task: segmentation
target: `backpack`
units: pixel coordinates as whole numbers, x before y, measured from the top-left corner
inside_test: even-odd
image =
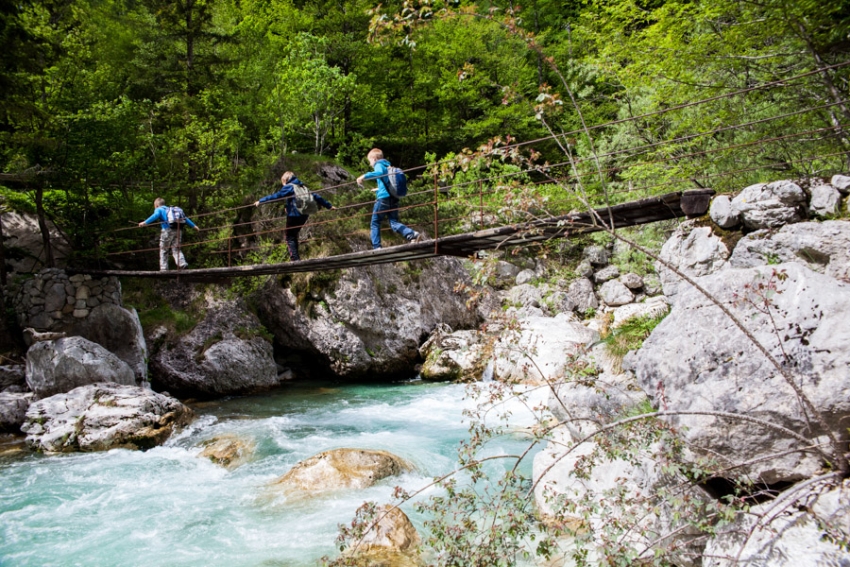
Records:
[[[301,184],[293,184],[295,196],[294,199],[295,206],[302,215],[310,215],[318,212],[318,206],[314,199],[312,194],[308,188]]]
[[[406,196],[407,192],[407,179],[402,170],[394,166],[389,166],[387,169],[387,181],[386,186],[388,191],[393,197],[398,198]]]
[[[175,229],[180,228],[180,225],[186,223],[186,216],[184,212],[181,207],[175,206],[167,207],[166,215],[168,224],[170,228]]]

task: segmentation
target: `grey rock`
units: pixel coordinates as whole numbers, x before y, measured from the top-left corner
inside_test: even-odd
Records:
[[[576,275],[580,277],[586,278],[590,278],[593,274],[593,269],[592,265],[589,260],[583,259],[577,266],[575,270]]]
[[[419,344],[441,323],[455,329],[474,328],[482,321],[483,315],[500,306],[488,303],[479,311],[467,308],[466,296],[455,291],[456,282],[471,283],[470,277],[461,261],[453,258],[440,258],[417,263],[416,277],[406,273],[405,265],[384,265],[345,270],[337,280],[327,285],[325,289],[311,292],[310,306],[296,300],[297,290],[269,284],[258,293],[255,301],[260,319],[283,349],[307,356],[318,363],[326,364],[338,377],[394,375],[410,372],[417,360]]]
[[[292,493],[319,493],[344,489],[362,489],[375,485],[379,480],[413,470],[411,465],[399,457],[386,451],[342,448],[323,452],[298,463],[283,476],[271,484],[273,488]]]
[[[619,281],[624,285],[631,290],[634,290],[642,288],[644,283],[643,278],[637,274],[629,272],[619,277]]]
[[[44,264],[46,257],[41,232],[36,216],[26,213],[9,212],[2,214],[3,236],[3,242],[7,250],[14,250],[18,252],[15,256],[6,253],[6,262],[11,271],[17,273],[32,273],[38,271]],[[70,246],[64,236],[51,221],[47,221],[54,261],[60,265],[64,264],[71,250]]]
[[[33,398],[33,393],[22,393],[0,392],[0,432],[8,432],[17,433],[24,422],[27,410]]]
[[[6,390],[9,386],[23,386],[26,384],[25,377],[25,365],[5,365],[0,367],[0,391]]]
[[[52,311],[61,310],[66,305],[67,299],[65,291],[65,285],[62,283],[54,283],[50,288],[45,298],[45,311]]]
[[[825,221],[820,223],[810,222],[799,223],[783,227],[778,231],[756,231],[742,238],[736,246],[729,260],[730,267],[738,268],[746,268],[786,262],[798,262],[817,272],[822,273],[843,281],[850,281],[850,221]]]
[[[838,215],[841,202],[841,195],[839,191],[830,185],[819,185],[811,189],[811,199],[809,205],[809,210],[811,214],[822,217]]]
[[[850,193],[850,176],[840,175],[834,175],[830,181],[830,185],[838,190],[843,194],[847,194]]]
[[[766,184],[764,183],[749,186],[732,200],[732,208],[739,213],[745,226],[752,229],[773,228],[778,228],[784,225],[799,221],[805,218],[804,208],[806,200],[806,196],[803,190],[795,183],[783,180]]]
[[[568,294],[569,297],[575,305],[575,309],[581,313],[589,309],[594,309],[598,307],[599,303],[595,293],[592,282],[586,278],[579,278],[572,282],[569,287]]]
[[[51,341],[36,342],[27,352],[26,369],[26,380],[31,390],[41,398],[67,392],[79,386],[102,382],[111,382],[128,385],[135,385],[134,373],[126,363],[100,345],[77,336]]]
[[[594,273],[593,278],[596,284],[600,284],[614,279],[620,277],[620,272],[618,267],[614,265],[610,265]]]
[[[463,330],[454,332],[438,330],[420,347],[420,354],[425,361],[422,366],[420,373],[424,380],[435,381],[473,381],[480,380],[486,363],[485,356],[486,352],[485,345],[486,337],[477,331]]]
[[[660,294],[663,290],[660,278],[657,274],[648,274],[643,277],[643,287],[644,293],[648,296],[652,296]]]
[[[612,326],[616,328],[621,326],[629,320],[640,318],[655,318],[667,313],[669,310],[669,305],[664,297],[654,297],[640,303],[632,303],[619,307],[613,311],[613,321]]]
[[[593,266],[604,266],[608,264],[610,257],[610,255],[607,249],[598,245],[592,245],[586,247],[583,251],[583,258],[589,261]]]
[[[604,283],[598,292],[599,299],[608,306],[618,306],[630,303],[634,300],[634,295],[630,289],[617,280],[614,280]]]
[[[52,396],[32,403],[26,413],[26,420],[21,429],[27,434],[26,442],[32,449],[48,452],[99,451],[118,448],[146,449],[164,443],[177,427],[187,424],[193,417],[191,410],[174,398],[141,387],[106,383],[100,383],[76,388],[69,392]]]
[[[664,244],[659,255],[660,259],[690,277],[697,277],[711,274],[725,267],[729,253],[727,248],[720,238],[714,235],[709,227],[694,227],[690,221],[682,224]],[[659,262],[656,262],[656,270],[661,280],[664,293],[669,298],[674,298],[681,287],[690,287],[679,278],[679,276]]]
[[[519,267],[506,261],[498,261],[495,267],[494,276],[494,285],[498,288],[504,288],[514,285],[517,275],[523,270]]]
[[[203,320],[185,336],[165,338],[150,343],[158,345],[151,354],[151,377],[157,388],[185,396],[216,396],[247,392],[274,387],[280,383],[271,345],[263,336],[262,326],[241,300],[219,301],[208,307]]]
[[[773,567],[801,567],[844,566],[850,563],[850,554],[844,544],[850,537],[850,484],[846,480],[837,487],[831,487],[826,483],[820,483],[806,488],[791,495],[780,494],[775,502],[753,506],[748,513],[740,513],[735,521],[722,527],[716,535],[707,542],[704,554],[703,567],[731,567],[743,565],[761,565]]]
[[[733,228],[740,224],[741,220],[740,212],[736,209],[733,209],[730,197],[726,195],[719,195],[713,199],[709,211],[709,215],[713,222],[722,228],[727,229]]]
[[[86,318],[68,327],[69,332],[86,338],[101,345],[127,363],[133,371],[137,385],[141,385],[148,381],[148,371],[147,367],[148,351],[141,323],[135,309],[127,309],[111,303],[95,306],[90,312]]]
[[[754,344],[717,308],[695,289],[682,290],[670,314],[656,328],[640,349],[625,356],[624,367],[633,369],[642,388],[658,403],[673,411],[718,411],[758,417],[815,439],[825,433],[813,427],[793,389]],[[744,269],[730,269],[698,279],[700,285],[731,310],[763,346],[792,373],[795,380],[822,415],[836,437],[844,438],[850,413],[850,397],[834,394],[850,390],[850,327],[846,322],[846,313],[850,312],[850,287],[795,263]],[[823,464],[815,452],[794,452],[802,443],[777,431],[749,423],[706,415],[669,417],[692,448],[703,447],[714,457],[738,464],[763,459],[738,470],[756,480],[771,484],[782,481],[796,481],[813,475]],[[775,287],[770,304],[771,317],[759,312],[746,298],[759,305],[763,300],[752,293],[760,285]],[[774,277],[774,270],[785,272],[782,278]]]
[[[521,271],[516,277],[516,284],[519,285],[527,284],[534,280],[537,276],[534,270],[528,269]]]

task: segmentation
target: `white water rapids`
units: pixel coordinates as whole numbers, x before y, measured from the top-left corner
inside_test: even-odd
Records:
[[[466,436],[468,424],[461,414],[476,403],[464,397],[464,386],[414,383],[321,388],[295,385],[270,393],[196,405],[197,421],[163,446],[144,452],[126,450],[81,454],[0,457],[0,566],[315,566],[322,556],[336,554],[337,524],[349,522],[363,501],[390,502],[394,485],[413,491],[455,468],[457,443]],[[299,461],[325,450],[344,447],[388,450],[416,465],[416,471],[364,490],[343,491],[311,499],[287,500],[268,491],[267,485]],[[258,449],[252,461],[231,472],[197,456],[202,442],[220,434],[235,434],[254,441]],[[515,454],[528,445],[526,438],[517,434],[488,445],[488,454]],[[531,425],[533,419],[526,406],[515,401],[511,424],[520,427]],[[420,530],[423,521],[408,504],[402,507]],[[538,404],[546,394],[542,390],[531,395]],[[513,462],[496,460],[491,466],[508,467]]]

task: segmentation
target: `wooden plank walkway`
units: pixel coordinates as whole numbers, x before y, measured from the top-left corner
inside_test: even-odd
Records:
[[[514,225],[493,228],[416,243],[406,244],[375,250],[368,250],[328,257],[275,264],[262,264],[214,268],[161,271],[102,270],[88,270],[68,268],[67,272],[87,274],[94,276],[116,276],[170,279],[179,278],[188,281],[226,280],[230,278],[331,270],[404,261],[420,260],[444,255],[468,258],[479,251],[528,245],[556,238],[564,238],[603,230],[596,219],[600,218],[607,224],[612,219],[616,229],[676,218],[701,216],[707,212],[714,190],[704,189],[691,191],[672,193],[595,210],[595,215],[589,212],[581,212]]]

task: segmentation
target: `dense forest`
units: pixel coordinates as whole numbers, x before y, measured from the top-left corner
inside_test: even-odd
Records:
[[[475,175],[449,166],[413,172],[423,182],[436,175],[443,183],[502,172],[508,166],[489,160],[474,162],[476,148],[531,141],[512,167],[520,171],[551,163],[552,195],[578,189],[597,203],[600,193],[660,192],[700,187],[730,190],[752,181],[846,171],[850,154],[847,55],[850,50],[850,3],[818,0],[610,0],[465,3],[458,1],[384,2],[369,0],[2,0],[0,95],[0,181],[7,207],[41,214],[65,229],[82,262],[103,244],[103,235],[149,216],[154,196],[163,196],[192,215],[246,204],[270,190],[283,168],[306,167],[312,160],[331,159],[355,171],[367,171],[366,154],[375,145],[404,169],[431,163],[474,165]]]

